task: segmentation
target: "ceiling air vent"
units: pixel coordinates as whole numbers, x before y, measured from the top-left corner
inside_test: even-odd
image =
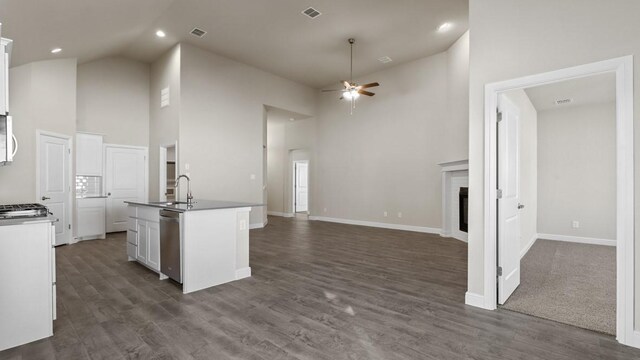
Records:
[[[197,37],[202,38],[207,32],[203,30],[196,27],[192,30],[191,30],[190,34],[191,34]]]
[[[383,57],[378,58],[378,62],[379,61],[384,64],[391,62],[392,60],[391,58],[387,56],[383,56]]]
[[[574,100],[570,98],[566,98],[564,99],[556,99],[555,102],[556,105],[563,105],[571,103]]]
[[[311,7],[310,7],[302,12],[302,13],[312,19],[313,19],[321,15],[321,12]]]

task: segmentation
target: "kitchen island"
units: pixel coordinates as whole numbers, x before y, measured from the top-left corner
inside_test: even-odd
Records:
[[[130,261],[136,261],[158,273],[161,280],[169,277],[182,284],[183,293],[188,293],[251,276],[251,269],[249,265],[249,215],[251,208],[261,204],[205,200],[194,200],[190,205],[185,202],[143,202],[127,201],[128,209],[127,255]]]

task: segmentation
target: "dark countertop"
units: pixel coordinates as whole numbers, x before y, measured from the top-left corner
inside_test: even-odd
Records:
[[[165,202],[146,202],[126,201],[124,202],[131,205],[152,207],[171,210],[180,212],[191,211],[213,210],[237,208],[263,206],[263,204],[236,202],[212,200],[199,200],[195,199],[191,207],[184,203],[169,205]]]

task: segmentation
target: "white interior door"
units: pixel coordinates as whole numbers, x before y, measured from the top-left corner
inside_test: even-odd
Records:
[[[38,138],[38,146],[39,150],[38,159],[39,182],[38,189],[38,201],[47,207],[59,221],[54,223],[55,227],[55,245],[68,244],[72,238],[71,221],[71,174],[70,169],[71,163],[70,138],[61,137],[39,133]]]
[[[295,162],[295,212],[308,212],[308,162]]]
[[[147,197],[147,164],[146,160],[147,150],[143,149],[109,145],[105,147],[105,189],[107,193],[107,197],[106,232],[118,232],[127,230],[127,214],[125,201],[146,201]]]
[[[503,305],[520,283],[520,230],[519,201],[519,128],[520,116],[519,109],[502,94],[499,100],[499,107],[501,114],[501,119],[498,123],[498,234],[498,303]]]

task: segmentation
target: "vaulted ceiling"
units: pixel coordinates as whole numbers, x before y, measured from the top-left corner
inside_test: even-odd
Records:
[[[468,0],[268,0],[59,0],[53,1],[31,0],[0,0],[0,19],[3,37],[14,39],[12,66],[57,57],[77,57],[81,63],[107,56],[120,55],[150,63],[178,42],[186,42],[230,58],[316,88],[335,82],[348,76],[349,56],[348,37],[356,37],[354,69],[355,76],[371,73],[397,64],[445,51],[468,27]],[[323,14],[313,20],[300,13],[311,5]],[[208,32],[203,38],[197,38],[189,33],[196,26]],[[445,21],[453,24],[448,32],[439,32],[435,29]],[[385,65],[377,59],[384,56],[390,56],[394,61]],[[155,33],[160,28],[168,35],[164,38],[155,37]],[[58,46],[64,50],[55,56],[49,52]]]

